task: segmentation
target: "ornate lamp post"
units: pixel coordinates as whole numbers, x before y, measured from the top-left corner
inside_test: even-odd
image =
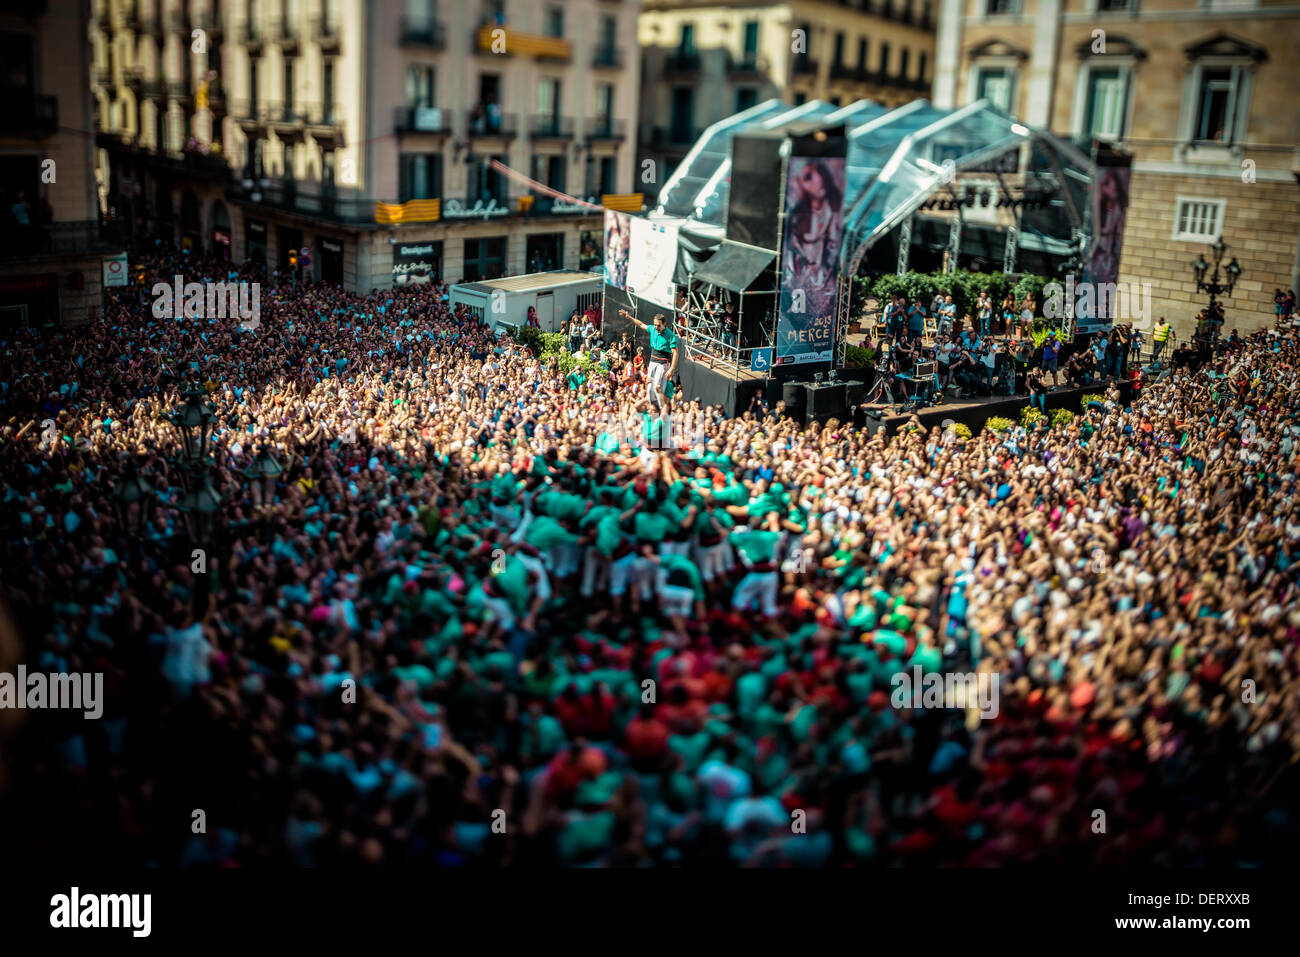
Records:
[[[154,488],[140,476],[137,466],[134,462],[128,462],[121,480],[113,486],[113,500],[119,530],[126,536],[131,547],[135,546],[143,536],[153,499]]]
[[[194,544],[208,546],[212,540],[216,517],[221,507],[221,495],[213,484],[206,467],[199,466],[193,470],[188,483],[190,487],[180,496],[179,507],[184,515],[188,535]]]
[[[168,418],[176,429],[181,440],[184,459],[191,463],[198,463],[207,458],[211,433],[217,416],[204,400],[202,390],[192,388],[187,394],[184,404]]]
[[[263,447],[249,466],[242,471],[248,482],[248,487],[254,507],[260,509],[271,505],[274,500],[275,486],[278,478],[285,470],[267,448]]]
[[[1210,246],[1213,253],[1213,272],[1208,282],[1205,277],[1209,270],[1210,264],[1202,253],[1192,265],[1198,292],[1209,293],[1209,327],[1204,334],[1211,343],[1219,338],[1221,323],[1222,306],[1216,298],[1222,295],[1231,295],[1236,283],[1242,274],[1242,270],[1234,256],[1224,270],[1227,282],[1220,282],[1220,264],[1228,245],[1220,237]]]

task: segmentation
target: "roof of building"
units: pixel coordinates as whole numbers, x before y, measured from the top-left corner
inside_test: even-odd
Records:
[[[827,127],[843,124],[848,141],[842,262],[847,268],[855,256],[917,210],[952,172],[976,168],[996,157],[1029,144],[1027,159],[1018,167],[1068,193],[1075,211],[1086,210],[1094,165],[1083,147],[1042,129],[1032,128],[983,99],[957,109],[938,108],[923,99],[892,109],[864,99],[840,108],[817,99],[794,107],[774,98],[707,127],[661,190],[652,218],[679,218],[685,238],[699,251],[717,245],[723,239],[730,182],[730,149],[735,134],[803,130],[811,120]],[[1070,245],[1076,228],[1063,201],[1020,227],[1025,240],[1047,247]]]
[[[550,271],[472,282],[455,284],[451,290],[462,289],[480,292],[489,292],[499,289],[509,292],[528,291],[583,282],[599,282],[603,280],[603,273],[572,270],[554,270]]]

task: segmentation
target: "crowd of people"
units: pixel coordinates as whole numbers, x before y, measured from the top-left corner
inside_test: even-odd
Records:
[[[146,284],[110,293],[103,318],[82,328],[4,333],[0,369],[0,594],[23,639],[28,669],[105,674],[104,717],[31,711],[11,741],[6,846],[88,859],[194,866],[380,864],[441,866],[761,866],[1260,863],[1295,847],[1300,742],[1300,504],[1296,501],[1300,340],[1272,332],[1239,339],[1200,369],[1169,374],[1123,404],[1115,388],[1068,424],[962,434],[911,422],[890,434],[830,423],[809,427],[762,407],[729,419],[683,395],[659,396],[627,343],[594,374],[572,377],[454,308],[439,282],[360,295],[238,268],[239,279],[262,282],[260,324],[250,332],[235,318],[155,318],[149,304],[153,281],[226,279],[231,266],[158,248],[130,253]],[[197,388],[214,413],[211,476],[224,501],[212,535],[196,541],[179,507],[185,482],[168,413]],[[998,677],[997,712],[894,703],[893,676],[913,670]],[[283,467],[269,499],[254,495],[244,471],[264,451]],[[144,515],[114,502],[128,475],[147,483]]]

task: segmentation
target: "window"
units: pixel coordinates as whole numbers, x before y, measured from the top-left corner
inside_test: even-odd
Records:
[[[566,192],[566,158],[562,155],[536,155],[532,157],[531,166],[531,178],[544,185],[561,192]]]
[[[977,76],[976,91],[976,99],[986,99],[992,104],[1005,111],[1010,112],[1013,92],[1013,75],[1008,69],[1002,68],[980,69]]]
[[[472,206],[481,199],[485,205],[494,200],[498,206],[508,205],[507,189],[505,177],[492,168],[492,160],[498,160],[504,164],[508,158],[504,156],[475,156],[471,162],[467,174],[468,193],[467,198],[468,205]]]
[[[757,100],[757,89],[750,87],[742,87],[737,89],[736,94],[736,105],[735,112],[741,112],[754,106]]]
[[[1172,239],[1182,241],[1211,242],[1220,237],[1226,200],[1178,197],[1177,202],[1174,227]]]
[[[887,42],[882,42],[880,46],[880,65],[879,69],[882,74],[888,74],[890,55],[890,44]]]
[[[499,278],[505,274],[506,237],[491,237],[480,239],[468,239],[464,241],[464,255],[463,280],[468,282]]]
[[[334,64],[332,60],[325,60],[323,64],[322,79],[322,100],[324,107],[325,119],[329,122],[334,121],[335,88],[334,75]]]
[[[679,52],[683,54],[691,54],[695,52],[694,39],[694,25],[689,23],[681,25],[679,48]]]
[[[1136,4],[1135,0],[1098,0],[1098,11],[1120,11],[1129,10],[1135,8]]]
[[[834,47],[833,64],[836,66],[842,65],[843,61],[845,38],[843,32],[836,32],[834,39]]]
[[[429,199],[440,198],[442,194],[442,155],[435,154],[404,154],[400,157],[399,180],[399,203],[415,199]]]
[[[1017,12],[1018,0],[986,0],[986,15],[992,16],[996,15],[1013,14]]]
[[[1196,111],[1193,118],[1193,139],[1200,142],[1230,145],[1233,141],[1233,135],[1236,118],[1237,80],[1237,70],[1231,67],[1206,68],[1200,71]]]
[[[504,26],[506,22],[505,4],[505,0],[485,0],[483,7],[484,13],[484,22],[491,25]]]
[[[283,85],[284,111],[287,118],[293,114],[294,96],[294,73],[292,61],[285,61],[283,69]]]
[[[616,47],[617,33],[617,22],[615,18],[607,14],[602,14],[599,23],[599,37],[598,48],[604,50],[612,50]]]
[[[1099,139],[1112,140],[1123,137],[1127,91],[1126,76],[1119,68],[1093,69],[1089,74],[1085,124],[1085,130],[1091,136]]]
[[[928,51],[922,50],[918,56],[918,74],[917,79],[925,82],[928,65]]]
[[[259,97],[259,86],[258,65],[257,61],[250,59],[249,68],[249,104],[255,116]]]
[[[744,25],[743,52],[746,59],[756,58],[758,52],[759,30],[759,22],[755,20],[747,21]]]
[[[681,143],[694,141],[693,100],[694,90],[690,87],[675,87],[673,93],[670,124],[673,142]]]
[[[559,116],[561,96],[561,81],[557,78],[541,78],[538,83],[538,112],[539,116],[555,119]]]
[[[857,68],[860,70],[866,70],[868,63],[868,41],[865,37],[859,39],[857,50]]]
[[[598,157],[588,156],[586,172],[586,189],[589,196],[598,197],[603,194],[608,194],[617,192],[615,180],[616,176],[616,158],[612,156]]]
[[[546,35],[555,38],[562,38],[564,35],[564,9],[556,4],[547,8],[545,17],[546,31]]]
[[[412,65],[407,68],[406,75],[405,92],[407,105],[411,107],[432,107],[436,105],[436,81],[435,68],[431,66],[417,65]]]
[[[611,132],[613,123],[615,98],[615,85],[608,83],[597,84],[595,101],[596,113],[594,119],[596,127],[605,132]]]
[[[902,79],[906,80],[908,76],[910,52],[907,48],[903,48],[900,52],[900,62],[898,75]]]

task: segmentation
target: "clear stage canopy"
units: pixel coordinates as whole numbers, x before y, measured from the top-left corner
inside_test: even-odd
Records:
[[[841,267],[855,271],[860,253],[908,218],[955,174],[976,171],[1021,176],[1023,189],[1052,197],[1047,204],[1023,212],[1019,219],[1019,246],[1065,256],[1077,247],[1079,234],[1088,232],[1089,194],[1094,167],[1084,148],[1044,130],[1031,128],[983,99],[958,109],[940,109],[921,99],[892,110],[867,99],[839,108],[818,99],[795,107],[773,99],[723,120],[705,130],[659,193],[658,205],[650,217],[681,220],[681,240],[693,251],[702,253],[723,241],[730,180],[730,147],[734,134],[779,130],[787,125],[820,122],[828,126],[845,125],[848,142]]]

